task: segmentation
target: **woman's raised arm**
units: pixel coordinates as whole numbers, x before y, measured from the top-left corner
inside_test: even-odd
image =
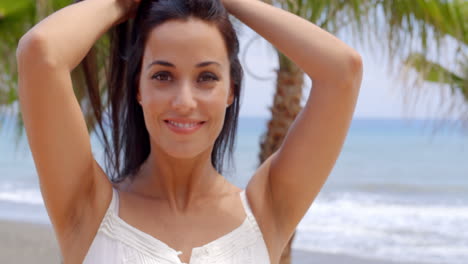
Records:
[[[302,218],[319,192],[331,171],[338,157],[348,131],[355,107],[362,78],[362,62],[359,54],[337,38],[313,24],[295,15],[257,0],[222,0],[228,11],[271,43],[300,67],[314,82],[306,104],[290,128],[279,150],[264,162],[247,186],[247,194],[257,217],[274,223],[264,223],[265,228],[281,239],[271,239],[271,247],[280,254]]]
[[[95,161],[91,150],[90,139],[82,112],[73,91],[70,73],[85,56],[95,41],[117,21],[125,17],[124,6],[114,0],[88,0],[65,7],[46,18],[25,34],[20,41],[17,52],[19,79],[19,95],[21,110],[30,147],[39,177],[41,192],[58,240],[65,263],[75,263],[76,259],[69,258],[85,253],[84,245],[89,245],[111,198],[111,184]]]

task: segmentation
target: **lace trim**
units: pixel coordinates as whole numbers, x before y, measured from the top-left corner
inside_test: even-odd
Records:
[[[113,188],[113,195],[111,203],[99,228],[99,232],[128,246],[145,255],[162,260],[170,261],[172,263],[180,263],[180,259],[178,257],[177,252],[174,251],[174,254],[167,254],[173,250],[162,243],[157,243],[160,242],[144,232],[135,232],[135,228],[130,226],[117,216],[115,212],[118,210],[118,196],[116,190]]]
[[[158,239],[134,227],[127,223],[117,215],[119,203],[117,190],[113,189],[113,194],[111,203],[99,228],[99,232],[128,246],[137,251],[150,257],[168,261],[172,263],[182,263],[178,256],[182,251],[177,251]],[[247,216],[243,223],[238,227],[230,232],[202,246],[193,248],[190,261],[202,261],[199,263],[215,263],[220,260],[228,258],[244,248],[249,247],[255,244],[260,236],[263,241],[263,236],[248,204],[244,189],[240,194],[243,206]]]

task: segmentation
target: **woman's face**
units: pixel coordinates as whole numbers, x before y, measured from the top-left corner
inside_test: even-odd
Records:
[[[151,31],[146,44],[142,62],[137,97],[143,110],[145,122],[153,145],[173,157],[180,158],[189,158],[211,149],[223,126],[226,109],[234,100],[231,92],[230,65],[224,41],[221,34],[215,25],[210,24],[198,19],[190,19],[186,21],[172,20],[156,27]]]

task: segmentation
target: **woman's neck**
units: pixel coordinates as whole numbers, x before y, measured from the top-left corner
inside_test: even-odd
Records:
[[[194,158],[186,159],[178,159],[167,155],[159,151],[152,151],[147,159],[142,165],[132,181],[125,189],[130,192],[154,199],[163,200],[167,201],[170,207],[175,211],[183,212],[188,210],[198,199],[220,191],[219,185],[226,180],[214,169],[211,163],[211,151],[204,152]]]

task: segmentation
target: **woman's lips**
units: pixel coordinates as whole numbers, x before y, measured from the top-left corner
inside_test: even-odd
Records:
[[[185,135],[194,133],[196,131],[202,127],[206,122],[207,121],[202,121],[195,124],[196,125],[191,125],[187,127],[183,127],[175,125],[172,121],[168,120],[164,120],[165,124],[169,127],[170,130],[178,134],[185,134]],[[181,124],[192,124],[190,123],[178,123]]]

